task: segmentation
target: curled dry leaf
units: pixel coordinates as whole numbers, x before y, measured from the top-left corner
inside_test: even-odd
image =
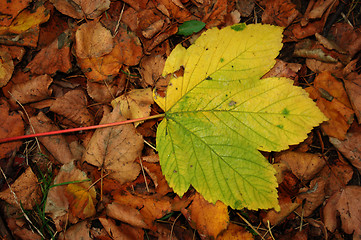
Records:
[[[15,99],[16,100],[23,104],[39,101],[47,98],[51,96],[52,90],[48,89],[53,80],[49,75],[42,75],[25,82],[13,85],[10,91],[12,95]]]
[[[38,180],[36,176],[33,172],[29,166],[24,173],[18,177],[16,181],[11,185],[11,189],[9,188],[4,191],[0,193],[0,198],[11,204],[20,208],[20,204],[24,209],[28,210],[32,209],[35,205],[40,203],[41,197],[41,193],[40,186]]]
[[[93,116],[89,112],[87,108],[87,99],[85,93],[81,90],[72,90],[68,92],[63,96],[57,98],[50,107],[50,111],[54,112],[65,117],[80,126],[89,126],[94,124]]]
[[[71,61],[70,46],[71,39],[70,41],[70,31],[66,31],[61,34],[48,46],[42,49],[35,57],[27,66],[31,72],[39,75],[43,74],[47,74],[51,75],[59,71],[67,73],[72,67]]]
[[[202,238],[211,237],[216,239],[220,232],[221,232],[227,228],[229,221],[229,217],[227,207],[223,202],[217,201],[214,205],[208,202],[197,192],[192,203],[187,209],[182,209],[181,211],[186,218],[190,223],[192,225],[196,228]]]
[[[68,182],[80,181],[88,179],[87,175],[82,171],[76,168],[73,162],[71,162],[62,166],[57,176],[55,177],[53,185],[64,183],[69,183],[68,184],[52,187],[49,191],[45,208],[45,212],[49,213],[54,221],[57,222],[69,217],[67,212],[71,212],[71,222],[75,223],[78,218],[84,219],[93,216],[96,212],[95,208],[96,200],[96,192],[90,181],[86,181],[77,183],[70,183]]]
[[[0,87],[2,87],[6,85],[10,79],[13,73],[14,69],[14,64],[12,59],[10,53],[4,50],[0,50]]]
[[[136,158],[140,156],[143,148],[143,137],[137,132],[132,124],[120,125],[120,126],[97,129],[94,133],[83,156],[83,160],[95,166],[102,168],[110,173],[109,177],[118,181],[121,183],[132,181],[137,177],[140,171],[140,166],[135,162]],[[100,124],[111,123],[126,120],[120,113],[119,107],[115,107],[111,113],[104,114],[104,116],[100,123]]]
[[[101,23],[96,21],[85,23],[80,26],[76,32],[75,36],[76,42],[75,49],[77,58],[94,58],[103,56],[111,52],[114,45],[112,36],[111,31],[103,27]]]
[[[361,239],[361,202],[359,198],[361,194],[361,186],[347,186],[339,192],[337,192],[329,198],[323,210],[324,220],[325,225],[329,231],[334,232],[337,226],[337,215],[341,217],[342,228],[346,234],[353,234],[353,239]]]
[[[61,163],[64,164],[71,162],[73,159],[73,157],[68,144],[64,136],[62,135],[53,135],[51,136],[39,137],[38,139],[55,158],[57,160]],[[43,112],[39,112],[39,114],[30,118],[30,123],[34,129],[36,133],[46,132],[60,130]]]
[[[21,117],[18,113],[14,112],[9,112],[9,106],[7,102],[3,99],[0,99],[0,138],[3,138],[23,135],[24,133],[24,123]],[[20,147],[22,143],[22,141],[16,141],[14,142],[4,143],[0,144],[0,159],[2,159],[6,157],[12,153],[12,152]]]
[[[152,92],[153,91],[149,88],[145,89],[134,89],[127,93],[120,96],[112,101],[113,107],[118,104],[122,115],[123,116],[128,119],[135,119],[149,116],[151,111],[150,105],[154,103]],[[141,122],[137,122],[134,126],[138,126]]]
[[[65,0],[51,0],[51,1],[57,10],[64,14],[73,18],[80,19],[86,18],[90,19],[94,19],[101,15],[105,10],[109,9],[110,4],[110,0],[94,0],[90,1],[86,0],[75,0],[71,1]]]

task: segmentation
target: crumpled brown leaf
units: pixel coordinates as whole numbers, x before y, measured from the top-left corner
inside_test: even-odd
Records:
[[[11,186],[11,191],[9,188],[0,193],[0,198],[11,204],[20,208],[20,203],[23,208],[28,210],[32,209],[35,205],[40,203],[41,197],[41,192],[39,183],[36,175],[35,175],[29,166],[24,173],[19,177],[17,179]]]
[[[339,192],[337,192],[329,198],[323,210],[324,222],[326,226],[329,231],[334,232],[337,226],[337,216],[339,215],[341,219],[342,227],[345,233],[349,234],[353,234],[353,239],[361,239],[361,202],[359,199],[361,195],[361,186],[347,186]]]
[[[124,125],[104,128],[96,130],[88,144],[82,160],[88,162],[88,163],[101,168],[110,173],[109,177],[118,181],[121,183],[132,181],[137,177],[140,171],[140,166],[135,161],[137,157],[140,157],[143,146],[143,137],[137,132],[132,124],[126,124]],[[117,122],[126,120],[121,114],[119,107],[115,107],[111,113],[105,113],[100,123],[101,124]]]
[[[77,90],[72,90],[66,93],[64,96],[56,98],[50,107],[50,111],[54,112],[65,117],[80,126],[89,126],[94,124],[93,116],[89,112],[87,108],[87,99],[85,93],[81,90],[75,89]]]
[[[268,1],[263,1],[263,4],[265,4],[265,10],[262,15],[262,21],[263,23],[272,24],[280,26],[285,27],[289,26],[299,14],[295,4],[288,0],[270,0],[272,1],[266,0]]]

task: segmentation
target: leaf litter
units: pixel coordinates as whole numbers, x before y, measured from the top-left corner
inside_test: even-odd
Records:
[[[250,234],[252,226],[267,238],[272,236],[277,239],[292,238],[360,238],[358,215],[360,156],[358,146],[360,114],[359,53],[361,49],[359,13],[360,3],[353,1],[346,3],[335,1],[292,1],[287,0],[267,1],[172,1],[168,0],[150,1],[76,1],[72,4],[59,0],[36,4],[26,1],[1,4],[0,11],[7,16],[0,19],[0,82],[2,89],[0,114],[1,138],[17,135],[78,127],[161,113],[161,109],[143,94],[146,88],[164,89],[169,80],[161,76],[165,61],[177,43],[181,42],[186,49],[200,34],[194,34],[188,38],[177,36],[178,26],[189,20],[203,21],[207,30],[214,26],[220,29],[239,22],[268,23],[284,27],[284,45],[276,65],[265,77],[287,77],[293,79],[293,84],[305,87],[322,111],[329,119],[303,142],[280,154],[262,152],[277,168],[278,195],[281,211],[265,210],[261,212],[229,209],[220,213],[204,209],[217,207],[203,200],[199,205],[199,194],[192,188],[180,198],[174,194],[165,179],[154,150],[156,131],[159,124],[155,119],[138,125],[136,130],[132,124],[93,131],[38,138],[43,153],[47,155],[45,164],[41,165],[34,141],[20,141],[0,144],[2,161],[0,165],[7,177],[1,180],[2,216],[12,235],[20,239],[41,239],[40,233],[50,239],[55,233],[51,228],[60,232],[58,239],[99,238],[145,239],[149,238],[204,239],[211,237],[218,239],[259,239],[263,237]],[[47,215],[47,220],[41,218],[40,209],[47,205],[39,200],[47,193],[48,200],[61,199],[58,206]],[[120,111],[118,107],[109,108],[111,101],[122,96],[127,104]],[[47,184],[53,185],[48,193],[41,190],[48,172],[54,175]],[[28,219],[21,218],[25,214],[16,202],[13,192],[24,209],[35,210],[27,212]],[[233,99],[224,106],[238,107],[239,101]],[[294,229],[303,221],[302,232]],[[330,17],[339,14],[337,23]],[[312,43],[299,45],[301,39]],[[62,214],[55,216],[55,210],[61,210]],[[145,162],[147,158],[155,160],[151,163]],[[268,228],[267,220],[271,223],[272,229]],[[236,214],[244,216],[248,223]],[[323,62],[332,57],[332,62]],[[184,77],[186,73],[176,73]],[[67,174],[62,173],[67,166]],[[88,179],[92,181],[76,183]]]

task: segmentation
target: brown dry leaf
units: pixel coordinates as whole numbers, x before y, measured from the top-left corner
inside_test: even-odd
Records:
[[[9,112],[9,106],[7,102],[2,98],[0,100],[0,138],[3,138],[23,135],[24,133],[24,123],[21,117],[18,113],[14,112]],[[7,157],[11,155],[13,151],[15,151],[22,145],[22,141],[16,141],[12,142],[6,143],[1,143],[0,146],[0,159],[6,158]]]
[[[0,49],[0,87],[2,87],[6,85],[9,81],[10,80],[14,70],[14,64],[11,56],[9,52],[3,49]]]
[[[307,25],[303,27],[300,23],[294,24],[290,26],[286,29],[285,34],[290,39],[286,39],[288,40],[297,41],[301,39],[303,39],[307,37],[312,36],[317,32],[321,32],[325,23],[325,16],[322,20],[311,22],[307,24]]]
[[[312,9],[306,17],[310,19],[312,19],[321,18],[324,13],[329,9],[330,6],[331,8],[336,1],[337,0],[319,0],[321,1],[316,1],[312,8]]]
[[[311,215],[317,207],[318,207],[324,202],[326,194],[325,193],[325,188],[327,183],[326,180],[321,177],[317,177],[310,182],[310,186],[300,189],[300,193],[297,197],[302,200],[306,200],[304,204],[302,209],[298,209],[298,213],[304,215],[302,216],[307,217]]]
[[[285,27],[289,26],[299,14],[298,10],[296,9],[296,5],[294,4],[289,0],[273,0],[269,1],[263,1],[263,5],[265,5],[265,11],[263,12],[262,19],[262,23],[271,24],[280,26]]]
[[[15,182],[11,185],[11,189],[9,188],[5,190],[0,193],[0,198],[11,204],[20,208],[20,204],[24,209],[29,210],[33,208],[37,204],[39,204],[42,196],[40,186],[38,180],[36,176],[33,172],[29,166],[23,174],[19,176]]]
[[[239,12],[241,17],[249,17],[250,15],[253,11],[255,4],[255,0],[240,0],[236,2],[236,8]]]
[[[346,185],[350,181],[352,177],[354,172],[352,167],[346,162],[342,160],[338,159],[333,162],[328,164],[328,166],[323,169],[320,173],[320,177],[321,177],[325,180],[326,180],[325,192],[326,196],[330,196],[334,193],[338,191]]]
[[[217,237],[217,240],[253,240],[254,238],[252,234],[252,233],[249,232],[243,227],[233,223],[230,223],[225,231]]]
[[[177,20],[177,22],[182,23],[188,20],[190,20],[191,16],[191,13],[185,8],[183,8],[179,6],[172,1],[168,0],[157,0],[158,4],[158,6],[156,6],[158,9],[159,10],[168,17],[169,17],[173,18]],[[161,10],[165,8],[168,11],[166,12]]]
[[[134,228],[128,225],[124,224],[116,224],[114,220],[105,218],[100,216],[99,220],[107,232],[111,239],[132,240],[136,239],[139,240],[143,240],[144,238],[144,232],[142,229],[138,228]]]
[[[329,34],[331,34],[336,44],[349,53],[351,58],[353,58],[357,52],[361,51],[361,34],[359,30],[358,29],[351,26],[348,23],[344,22],[339,22],[341,23],[336,23],[332,26]]]
[[[31,9],[33,10],[26,9],[17,15],[17,16],[12,22],[9,26],[0,26],[0,35],[3,35],[8,33],[13,34],[21,34],[34,27],[36,27],[45,22],[48,21],[49,17],[50,17],[49,10],[47,9],[42,5],[36,7],[36,9]]]
[[[306,61],[306,65],[309,69],[315,73],[329,72],[331,74],[336,77],[341,78],[344,76],[342,72],[344,67],[344,65],[343,64],[339,62],[335,63],[326,63],[315,59],[311,59],[307,58]]]
[[[50,136],[40,137],[38,139],[55,158],[58,161],[63,164],[70,163],[73,159],[73,157],[68,144],[64,136],[62,135],[54,135]],[[37,116],[30,117],[30,122],[36,133],[46,132],[60,130],[43,112],[39,112]]]
[[[297,72],[301,69],[302,65],[301,64],[293,63],[288,63],[278,59],[276,59],[276,63],[270,71],[265,74],[262,78],[275,77],[285,77],[297,80],[298,78]]]
[[[72,68],[71,60],[70,45],[71,42],[70,37],[70,31],[68,30],[59,35],[50,45],[41,49],[41,50],[35,57],[27,66],[31,72],[39,75],[43,74],[47,74],[52,75],[58,71],[66,73]]]
[[[352,107],[354,111],[359,123],[361,123],[361,75],[359,75],[355,72],[351,72],[353,73],[348,74],[346,78],[345,80],[344,78],[344,83],[347,93],[352,105]]]
[[[114,219],[119,220],[125,223],[127,223],[135,227],[142,228],[148,228],[147,224],[144,222],[143,217],[139,211],[135,208],[130,208],[129,206],[123,205],[117,202],[113,202],[113,203],[107,205],[106,208],[106,215]]]
[[[45,238],[43,238],[32,230],[30,230],[24,227],[25,223],[23,221],[19,221],[20,216],[16,218],[7,218],[7,226],[15,236],[22,240],[42,240]],[[5,239],[3,240],[8,240],[6,239]]]
[[[339,151],[348,159],[353,166],[357,168],[360,173],[361,173],[361,144],[360,146],[361,140],[361,127],[359,126],[353,125],[350,129],[348,133],[346,135],[344,140],[340,141],[340,140],[336,138],[330,137],[330,141],[337,149]]]
[[[94,239],[90,237],[90,223],[86,221],[82,221],[74,225],[67,229],[66,230],[66,231],[59,234],[59,240],[73,240],[78,239],[85,240],[89,240]]]
[[[144,169],[151,178],[155,186],[156,192],[161,195],[165,195],[170,192],[172,192],[172,190],[169,186],[163,174],[162,174],[160,165],[158,164],[146,162],[141,163],[143,164]]]
[[[300,152],[290,151],[285,151],[280,154],[277,158],[280,163],[285,163],[295,176],[302,181],[308,181],[314,178],[315,175],[322,170],[326,163],[322,156],[316,154]]]
[[[140,156],[143,148],[143,139],[141,135],[136,132],[133,124],[127,124],[118,126],[99,129],[96,130],[87,146],[86,151],[83,156],[83,160],[95,166],[102,168],[110,173],[109,177],[118,181],[121,183],[132,181],[137,177],[140,171],[140,166],[135,162],[136,158]],[[121,114],[119,107],[115,107],[111,113],[105,113],[100,123],[100,124],[111,123],[126,120]]]
[[[12,101],[16,100],[23,104],[39,101],[47,98],[51,96],[52,90],[48,89],[53,80],[49,75],[41,75],[25,82],[13,85],[10,91],[15,100],[13,98]]]
[[[334,232],[337,226],[337,216],[339,215],[341,220],[342,226],[343,231],[348,234],[353,234],[353,239],[361,239],[361,202],[359,199],[361,195],[361,186],[347,186],[339,192],[337,192],[333,195],[328,200],[323,210],[324,222],[326,226],[329,231]]]
[[[86,18],[90,19],[94,19],[101,15],[102,13],[108,9],[110,5],[110,1],[108,0],[94,0],[90,1],[86,0],[75,0],[71,1],[65,0],[51,0],[51,1],[57,10],[62,13],[73,18],[80,19]]]
[[[82,90],[72,90],[68,92],[63,96],[57,98],[50,107],[50,111],[54,112],[65,117],[80,126],[90,126],[94,124],[93,116],[89,112],[87,108],[87,98],[85,94]]]
[[[122,95],[111,102],[112,106],[118,105],[122,115],[123,116],[128,119],[134,119],[146,117],[150,115],[151,110],[150,105],[154,103],[151,87],[146,89],[134,89],[127,93]],[[136,128],[142,122],[138,122],[134,124]]]
[[[273,209],[269,210],[266,214],[262,219],[263,223],[267,226],[267,222],[268,222],[273,226],[278,224],[281,222],[295,210],[300,206],[302,202],[297,198],[293,202],[290,197],[284,194],[280,194],[279,197],[279,203],[281,210],[278,212]]]
[[[124,90],[126,83],[125,74],[120,74],[120,76],[115,77],[115,79],[110,83],[105,84],[94,82],[87,81],[87,92],[90,97],[95,101],[101,103],[110,103],[114,98],[114,96],[116,96]]]
[[[202,22],[206,23],[206,28],[216,27],[224,23],[226,19],[225,19],[227,12],[228,3],[227,0],[213,0],[206,4],[205,4],[200,8],[203,13],[203,17],[201,19]]]
[[[145,83],[147,85],[154,87],[156,82],[160,77],[162,73],[164,67],[165,61],[164,57],[160,55],[149,55],[151,56],[146,56],[141,60],[140,67],[141,67],[140,72]]]
[[[339,89],[333,89],[332,91],[330,85],[334,85],[338,86],[337,80],[332,80],[332,76],[326,72],[320,74],[315,78],[314,82],[315,86],[325,86],[337,96],[341,99],[340,100],[336,98],[326,90],[321,87],[319,88],[309,87],[305,89],[310,95],[311,99],[317,99],[317,105],[320,109],[329,119],[329,121],[322,123],[321,126],[322,130],[330,137],[335,137],[341,140],[345,139],[345,135],[351,124],[353,122],[354,114],[353,110],[346,106],[340,101],[348,101],[342,97],[346,95],[341,91],[345,91],[343,87]],[[328,84],[330,79],[333,84]],[[326,79],[326,83],[320,83]]]
[[[196,229],[202,238],[211,237],[216,238],[221,232],[227,228],[229,222],[229,218],[227,206],[218,200],[215,205],[208,202],[197,192],[192,202],[188,209],[182,209],[181,212],[190,223]]]
[[[45,212],[49,213],[54,221],[57,222],[64,220],[64,218],[68,218],[67,213],[72,213],[70,218],[72,223],[76,222],[78,218],[84,219],[93,216],[96,212],[95,208],[96,200],[96,192],[90,181],[85,181],[78,183],[74,183],[52,187],[49,191],[45,208]],[[54,180],[53,185],[78,181],[87,180],[88,178],[84,172],[76,168],[73,162],[63,165]]]
[[[115,42],[113,50],[108,54],[100,57],[82,58],[78,58],[78,63],[84,73],[90,81],[94,81],[99,82],[105,80],[109,82],[114,76],[118,75],[120,69],[123,64],[130,66],[137,65],[143,55],[141,43],[134,33],[127,31],[127,27],[124,25],[120,25],[118,33],[113,40]]]
[[[20,0],[16,1],[2,1],[0,5],[0,13],[1,11],[0,24],[2,26],[8,26],[10,25],[12,20],[25,8],[28,6],[31,1],[32,0]]]
[[[121,205],[126,206],[130,208],[138,209],[142,216],[144,221],[148,228],[152,228],[155,220],[160,218],[172,211],[172,207],[170,198],[165,197],[159,198],[159,195],[156,194],[148,196],[144,195],[133,195],[128,192],[123,192],[121,193],[117,193],[113,197],[115,202]]]
[[[103,56],[110,53],[113,49],[114,45],[112,36],[111,31],[103,27],[101,23],[97,21],[93,21],[82,24],[77,30],[75,36],[76,43],[75,48],[77,58],[95,58]]]

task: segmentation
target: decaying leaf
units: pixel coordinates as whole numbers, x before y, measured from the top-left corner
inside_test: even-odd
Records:
[[[218,235],[217,240],[253,240],[254,238],[252,234],[243,227],[233,223],[229,223],[228,227],[222,234]]]
[[[96,130],[87,146],[86,151],[83,156],[83,160],[95,166],[102,168],[110,173],[109,177],[119,181],[121,183],[123,183],[134,180],[138,175],[141,167],[135,162],[136,158],[140,157],[141,151],[143,147],[143,139],[141,135],[137,133],[133,125],[131,124],[127,124],[114,127],[105,128]],[[119,107],[115,107],[111,113],[105,114],[100,124],[111,123],[119,121],[124,121],[125,119],[121,114]]]
[[[163,172],[169,184],[177,194],[182,196],[191,184],[208,201],[214,203],[219,199],[233,208],[246,207],[250,209],[267,208],[279,208],[277,201],[275,170],[257,150],[276,151],[287,149],[289,145],[298,143],[307,137],[307,133],[315,126],[327,119],[315,105],[304,90],[293,86],[293,81],[285,78],[272,78],[260,79],[275,63],[274,59],[281,47],[282,29],[274,26],[237,24],[219,30],[215,28],[207,31],[201,35],[194,44],[187,49],[178,44],[166,61],[163,75],[171,74],[184,66],[184,75],[177,78],[173,76],[167,89],[165,99],[155,94],[155,101],[167,113],[157,129],[157,147]]]
[[[0,193],[0,198],[11,204],[20,208],[20,203],[23,208],[28,210],[32,209],[35,205],[40,203],[41,197],[41,193],[40,186],[38,180],[36,176],[33,172],[29,166],[24,173],[19,177],[17,179],[10,187],[11,187]]]

